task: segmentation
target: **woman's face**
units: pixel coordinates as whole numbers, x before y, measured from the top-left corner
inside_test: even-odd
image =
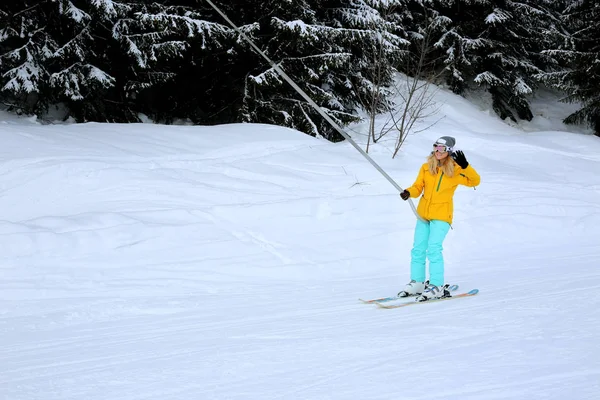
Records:
[[[435,145],[434,143],[434,153],[437,160],[442,160],[448,157],[447,147],[443,145]]]

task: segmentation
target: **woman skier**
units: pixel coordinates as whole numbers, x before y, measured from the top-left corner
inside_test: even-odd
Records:
[[[476,170],[468,163],[463,152],[453,150],[456,142],[454,138],[449,136],[442,136],[433,145],[433,150],[421,168],[415,183],[400,194],[402,199],[406,200],[410,197],[416,198],[422,194],[416,211],[427,223],[418,218],[414,234],[414,242],[411,254],[411,280],[398,295],[402,297],[417,295],[417,301],[449,297],[448,284],[444,284],[444,262],[442,252],[442,243],[451,226],[453,215],[453,195],[459,183],[472,188],[480,184],[480,177]],[[426,281],[426,259],[429,260],[430,281]]]

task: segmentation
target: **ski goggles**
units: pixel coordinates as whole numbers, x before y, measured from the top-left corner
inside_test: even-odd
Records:
[[[436,144],[434,142],[433,147],[436,152],[445,152],[447,151],[447,147],[446,145]]]

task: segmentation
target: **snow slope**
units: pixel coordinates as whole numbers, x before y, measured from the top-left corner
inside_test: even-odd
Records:
[[[498,120],[492,113],[445,92],[438,93],[443,119],[430,130],[410,137],[395,160],[385,143],[374,148],[372,156],[403,188],[411,184],[433,141],[441,135],[453,135],[483,179],[477,190],[460,187],[456,194],[454,227],[445,241],[447,281],[482,291],[476,297],[387,311],[359,303],[356,299],[392,295],[406,283],[415,216],[393,187],[347,143],[333,144],[279,127],[246,124],[211,127],[101,124],[41,125],[32,120],[4,116],[0,125],[0,400],[192,399],[531,399],[597,399],[600,388],[600,269],[600,177],[600,140],[590,135],[547,130],[547,126],[561,126],[542,116],[527,125],[529,133]],[[366,126],[351,127],[360,141]]]

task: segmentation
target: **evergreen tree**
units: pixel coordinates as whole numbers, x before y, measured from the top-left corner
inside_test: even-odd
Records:
[[[126,97],[135,103],[138,109],[159,121],[170,122],[176,119],[191,119],[194,123],[205,124],[231,122],[235,120],[229,104],[238,95],[239,89],[230,83],[235,74],[230,75],[231,65],[235,62],[231,50],[235,43],[235,37],[230,29],[221,24],[209,21],[210,15],[194,5],[186,5],[186,1],[170,1],[163,4],[153,3],[144,6],[131,18],[119,20],[113,28],[113,36],[121,45],[129,60],[128,74],[124,83]]]
[[[411,53],[416,53],[421,40],[428,35],[433,48],[428,53],[427,62],[431,70],[440,76],[440,80],[446,83],[455,94],[464,94],[472,85],[473,80],[476,75],[475,64],[479,57],[481,49],[492,46],[490,42],[479,34],[484,30],[483,21],[487,0],[480,1],[458,0],[412,0],[410,4],[410,17],[407,21],[407,28],[412,39]]]
[[[502,119],[509,118],[516,122],[517,118],[528,120],[533,118],[527,97],[531,95],[537,86],[536,75],[554,66],[555,60],[542,54],[545,45],[552,43],[559,37],[556,24],[558,20],[549,8],[544,6],[543,1],[537,0],[505,1],[492,1],[493,11],[485,17],[486,28],[483,33],[492,45],[486,51],[478,64],[478,74],[474,79],[477,83],[487,85],[492,96],[494,110]]]
[[[566,93],[565,102],[578,102],[583,106],[564,120],[565,123],[572,124],[588,123],[599,137],[600,135],[600,4],[592,0],[566,1],[563,18],[571,34],[572,41],[564,46],[555,48],[545,52],[563,62],[565,69],[539,75],[541,80],[561,90]]]
[[[69,115],[79,121],[115,121],[124,122],[139,121],[138,112],[144,112],[159,120],[170,121],[176,118],[189,118],[198,123],[211,122],[210,118],[203,118],[215,104],[226,110],[217,100],[224,98],[231,92],[208,98],[205,91],[228,79],[225,71],[220,70],[221,60],[215,62],[208,56],[216,49],[224,54],[234,39],[229,30],[223,26],[202,20],[192,8],[139,1],[121,3],[110,0],[60,0],[35,2],[18,7],[10,6],[0,15],[7,23],[0,36],[0,69],[2,73],[5,101],[24,112],[41,114],[51,104],[64,103]],[[222,46],[224,32],[229,32],[227,46]],[[212,73],[210,81],[198,79]]]
[[[527,98],[536,88],[536,76],[556,64],[554,59],[542,53],[544,46],[560,39],[561,35],[560,21],[555,13],[549,6],[549,0],[523,0],[519,1],[497,0],[418,0],[417,4],[423,8],[425,16],[418,19],[418,26],[424,26],[427,18],[438,32],[439,38],[434,45],[440,50],[434,58],[440,57],[445,67],[443,75],[446,81],[455,93],[461,94],[474,83],[487,89],[492,96],[494,110],[502,118],[531,120],[532,116]]]
[[[369,138],[366,149],[368,152],[370,143],[378,141],[382,135],[376,135],[376,118],[378,114],[392,110],[394,106],[395,97],[398,93],[394,90],[394,80],[397,67],[403,59],[408,57],[407,48],[409,44],[401,21],[402,11],[406,5],[406,0],[343,0],[328,3],[330,6],[324,14],[325,25],[347,30],[350,34],[349,39],[345,45],[352,56],[347,75],[352,88],[351,92],[346,94],[351,102],[366,112],[369,118]]]
[[[134,106],[126,97],[124,91],[124,75],[129,69],[127,60],[120,44],[113,35],[114,22],[132,17],[139,9],[138,3],[125,3],[109,0],[59,0],[57,4],[58,25],[49,27],[49,31],[59,46],[49,60],[50,78],[49,82],[52,92],[52,101],[64,104],[68,111],[68,115],[79,122],[89,121],[130,122],[139,120]]]
[[[349,38],[347,47],[352,56],[348,76],[353,87],[352,103],[360,106],[371,113],[385,111],[392,105],[390,97],[394,94],[389,88],[392,84],[397,67],[408,55],[407,48],[410,43],[406,38],[407,34],[402,23],[402,13],[406,6],[406,0],[343,0],[334,2],[329,2],[329,6],[323,18],[326,25],[339,28],[352,30],[353,34]]]
[[[79,121],[96,120],[100,121],[133,120],[127,108],[118,103],[118,85],[110,70],[119,70],[118,57],[109,57],[114,43],[110,29],[112,21],[132,11],[132,7],[108,0],[82,0],[32,1],[4,3],[1,16],[3,28],[0,32],[0,71],[3,101],[16,111],[42,116],[51,104],[63,103],[68,110],[68,115]]]
[[[47,69],[47,61],[58,48],[56,41],[50,36],[45,28],[56,19],[56,15],[53,11],[53,5],[48,1],[26,0],[20,2],[3,2],[0,9],[0,99],[12,111],[31,114],[44,111],[47,106],[49,73]]]
[[[237,19],[242,21],[240,24],[262,50],[282,69],[340,126],[359,119],[351,113],[354,107],[347,72],[351,65],[351,54],[344,45],[350,36],[347,30],[324,25],[319,19],[320,15],[315,10],[325,9],[320,1],[304,1],[284,2],[274,1],[245,1],[243,5],[231,4],[225,8],[235,7]],[[320,135],[334,141],[341,140],[340,135],[286,82],[282,79],[268,62],[254,54],[240,49],[241,60],[247,67],[240,114],[243,121],[277,124],[294,128],[312,135]]]

